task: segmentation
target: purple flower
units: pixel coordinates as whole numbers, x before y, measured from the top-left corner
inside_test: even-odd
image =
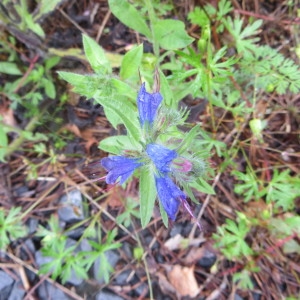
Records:
[[[117,180],[120,176],[120,182],[118,183],[122,184],[133,174],[134,170],[142,165],[142,163],[136,158],[130,158],[122,156],[109,156],[111,157],[106,157],[101,160],[101,164],[108,172],[107,176],[106,177],[106,183],[108,184],[112,184],[116,183]]]
[[[146,150],[146,152],[158,170],[160,172],[165,174],[171,171],[170,166],[170,165],[173,160],[173,159],[177,157],[177,153],[175,150],[171,150],[163,146],[156,144],[148,144]]]
[[[157,110],[163,98],[159,92],[151,94],[147,92],[146,91],[145,87],[145,83],[143,83],[140,89],[137,99],[137,104],[139,113],[140,123],[142,127],[146,121],[148,124],[152,125],[156,116]]]
[[[181,201],[185,201],[186,200],[186,196],[183,191],[181,191],[179,187],[172,181],[170,177],[166,176],[164,177],[156,177],[155,179],[156,183],[156,187],[158,194],[158,196],[160,200],[163,207],[170,219],[174,221]]]

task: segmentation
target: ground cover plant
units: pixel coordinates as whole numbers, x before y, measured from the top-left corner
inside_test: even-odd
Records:
[[[300,152],[300,125],[299,18],[299,9],[294,1],[200,1],[197,5],[186,1],[114,0],[104,1],[13,1],[7,0],[0,4],[0,97],[0,177],[0,261],[0,294],[9,299],[132,299],[297,299],[300,293],[299,246]]]

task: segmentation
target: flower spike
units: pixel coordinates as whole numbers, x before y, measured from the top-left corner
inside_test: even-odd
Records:
[[[181,201],[186,200],[186,195],[180,189],[171,179],[170,177],[166,176],[164,177],[156,177],[155,179],[156,183],[156,187],[158,194],[158,196],[164,209],[171,220],[175,220],[178,209],[181,202]]]
[[[177,157],[177,153],[175,150],[171,150],[161,145],[157,144],[148,144],[146,148],[146,152],[154,164],[158,171],[165,174],[171,171],[170,166],[171,162]]]
[[[159,92],[154,93],[150,94],[151,93],[146,92],[145,83],[143,83],[140,89],[137,99],[137,104],[139,113],[139,117],[141,126],[142,126],[146,123],[148,123],[152,125],[155,119],[158,108],[163,98]]]
[[[120,182],[118,183],[122,184],[133,174],[134,170],[142,165],[142,163],[136,158],[132,158],[121,156],[109,156],[111,157],[106,157],[101,160],[101,164],[108,172],[107,176],[106,177],[106,183],[109,184],[115,184],[120,176]]]

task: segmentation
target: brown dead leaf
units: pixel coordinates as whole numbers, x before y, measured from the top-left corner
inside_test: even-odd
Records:
[[[74,124],[69,123],[69,124],[66,125],[61,128],[60,131],[67,130],[71,132],[75,135],[81,138],[82,138],[81,132],[80,131],[78,127]]]
[[[196,297],[200,290],[194,274],[194,266],[190,267],[184,267],[180,265],[175,265],[172,269],[168,274],[169,280],[172,285],[179,294],[183,296],[188,296],[192,298]]]
[[[2,121],[3,123],[12,127],[16,127],[17,125],[17,123],[15,119],[13,111],[10,107],[6,107],[6,105],[4,105],[0,107],[0,116],[2,117]]]
[[[88,153],[90,153],[90,149],[94,144],[98,144],[98,143],[97,139],[93,136],[93,130],[90,128],[88,128],[84,130],[80,130],[78,126],[70,123],[62,127],[60,131],[65,130],[67,130],[71,132],[77,136],[85,140],[85,149],[86,149]]]
[[[111,192],[107,198],[107,201],[106,201],[109,206],[113,208],[116,208],[124,206],[123,199],[125,199],[126,195],[124,189],[120,186],[116,185],[110,190]]]
[[[168,295],[170,296],[178,294],[174,287],[168,280],[165,275],[161,273],[157,273],[156,275],[157,275],[160,288],[164,295]]]
[[[205,252],[205,248],[203,247],[193,247],[188,253],[186,256],[184,263],[188,264],[195,263],[195,262],[203,257]]]

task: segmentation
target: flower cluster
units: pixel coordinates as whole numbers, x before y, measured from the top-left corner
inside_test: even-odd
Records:
[[[131,176],[136,169],[144,165],[149,165],[153,173],[158,197],[163,208],[171,220],[175,220],[180,204],[182,202],[187,209],[186,194],[175,183],[173,178],[177,173],[188,174],[193,171],[193,163],[192,159],[188,159],[180,156],[177,151],[164,146],[160,140],[152,142],[155,120],[156,122],[159,109],[163,98],[159,92],[153,93],[148,93],[145,88],[145,84],[142,84],[137,99],[137,103],[140,125],[146,136],[146,144],[143,151],[138,157],[116,156],[112,156],[104,158],[100,161],[102,165],[108,172],[106,179],[107,184],[123,183]]]

